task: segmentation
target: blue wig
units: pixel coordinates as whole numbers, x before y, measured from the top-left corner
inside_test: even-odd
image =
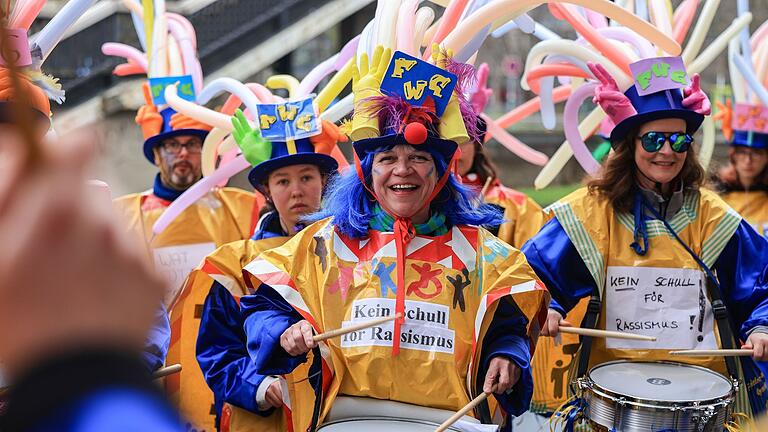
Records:
[[[313,221],[332,217],[332,223],[344,234],[352,238],[366,238],[376,201],[360,181],[354,168],[352,168],[331,180],[321,210],[307,218]],[[430,204],[431,211],[444,214],[448,228],[459,225],[498,226],[503,222],[502,214],[496,207],[480,202],[478,195],[475,191],[462,184],[451,174],[446,184]],[[361,165],[367,185],[372,188],[371,171],[375,154],[392,148],[392,146],[383,146],[367,154],[361,161]],[[447,163],[439,153],[427,149],[435,162],[438,178],[448,169]]]

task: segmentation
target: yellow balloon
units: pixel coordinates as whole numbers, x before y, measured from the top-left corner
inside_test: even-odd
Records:
[[[289,97],[296,97],[296,93],[300,84],[300,83],[296,78],[291,75],[285,74],[278,75],[274,75],[268,78],[265,84],[266,87],[270,89],[283,89],[288,90]]]
[[[202,173],[204,177],[208,176],[215,170],[216,162],[217,149],[221,140],[225,138],[229,132],[219,128],[213,128],[207,136],[204,142],[201,157],[201,163]]]
[[[710,163],[712,155],[714,150],[716,133],[715,123],[711,116],[706,116],[702,125],[703,133],[703,138],[699,156],[700,163],[706,170]]]
[[[720,2],[720,0],[707,0],[699,16],[693,31],[690,35],[689,40],[682,54],[683,61],[688,66],[698,54],[702,46],[707,33],[709,29]]]
[[[337,72],[329,82],[318,94],[315,99],[320,113],[324,112],[335,98],[338,97],[347,85],[352,79],[352,70],[354,66],[355,59],[351,58],[342,69]]]
[[[709,44],[705,50],[692,61],[686,64],[688,73],[697,73],[701,72],[715,60],[727,46],[730,40],[737,39],[740,31],[748,26],[752,18],[751,13],[746,13],[733,21],[731,25],[724,31],[713,41]]]
[[[533,182],[536,189],[542,189],[547,187],[561,171],[566,164],[573,155],[573,151],[569,143],[565,141],[550,159]],[[600,107],[596,107],[579,125],[579,132],[582,137],[587,137],[598,127],[605,116],[605,114]]]

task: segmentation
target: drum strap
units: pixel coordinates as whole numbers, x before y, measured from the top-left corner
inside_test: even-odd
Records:
[[[735,337],[732,328],[727,308],[723,300],[719,283],[712,271],[690,247],[682,240],[666,220],[660,213],[641,196],[641,205],[640,214],[642,214],[642,207],[648,209],[656,219],[661,220],[667,231],[681,244],[707,275],[706,286],[707,292],[711,300],[713,312],[717,325],[722,348],[727,349],[735,348]],[[596,328],[602,304],[600,293],[595,284],[581,327],[591,329]],[[578,367],[576,371],[576,377],[581,378],[585,376],[588,368],[591,349],[592,337],[582,336]],[[738,378],[738,369],[735,357],[725,356],[726,369],[733,380]],[[644,225],[645,221],[641,218],[640,223]],[[646,242],[646,249],[643,254],[647,251],[647,239]]]
[[[581,328],[594,329],[597,327],[599,315],[602,307],[602,302],[599,290],[595,284],[587,308],[586,312],[581,324]],[[581,347],[579,353],[579,361],[576,373],[576,378],[581,378],[585,376],[587,371],[591,350],[592,336],[580,336]]]
[[[642,197],[642,205],[652,213],[654,217],[661,221],[667,230],[698,264],[707,275],[705,286],[712,303],[713,314],[717,323],[722,348],[727,349],[731,349],[736,348],[735,341],[736,341],[729,317],[728,311],[722,297],[722,291],[719,283],[713,272],[701,259],[679,236],[667,221],[659,212]],[[725,359],[727,370],[732,379],[738,379],[738,369],[735,357],[726,356]]]
[[[323,393],[322,355],[319,347],[312,349],[313,357],[312,363],[308,372],[308,379],[315,393],[315,397],[311,422],[306,432],[315,432],[318,426],[320,413],[322,405]]]

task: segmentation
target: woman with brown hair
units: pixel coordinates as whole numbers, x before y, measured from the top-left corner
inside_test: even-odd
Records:
[[[726,202],[730,205],[756,229],[762,235],[768,237],[768,134],[752,131],[736,131],[729,150],[729,163],[718,171],[714,180],[715,188]]]
[[[622,91],[603,67],[590,63],[590,69],[599,82],[594,99],[615,123],[610,138],[614,150],[595,180],[552,206],[553,218],[522,248],[532,267],[549,289],[553,298],[542,335],[557,336],[560,327],[571,325],[563,318],[581,299],[590,297],[590,305],[581,326],[653,336],[656,342],[583,338],[571,379],[583,377],[589,368],[616,360],[673,361],[702,366],[750,384],[739,396],[734,411],[752,414],[765,410],[764,378],[757,369],[754,360],[768,360],[768,285],[763,275],[768,271],[768,243],[715,194],[701,187],[705,174],[696,157],[693,136],[710,110],[709,100],[700,88],[698,75],[693,75],[687,88],[669,86],[642,96],[639,82]],[[751,348],[754,355],[726,361],[721,357],[671,357],[669,350],[735,348]]]

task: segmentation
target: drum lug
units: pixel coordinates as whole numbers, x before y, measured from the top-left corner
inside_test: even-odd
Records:
[[[716,414],[716,410],[711,405],[704,410],[700,410],[691,415],[691,420],[696,427],[696,432],[704,432],[709,422]]]

